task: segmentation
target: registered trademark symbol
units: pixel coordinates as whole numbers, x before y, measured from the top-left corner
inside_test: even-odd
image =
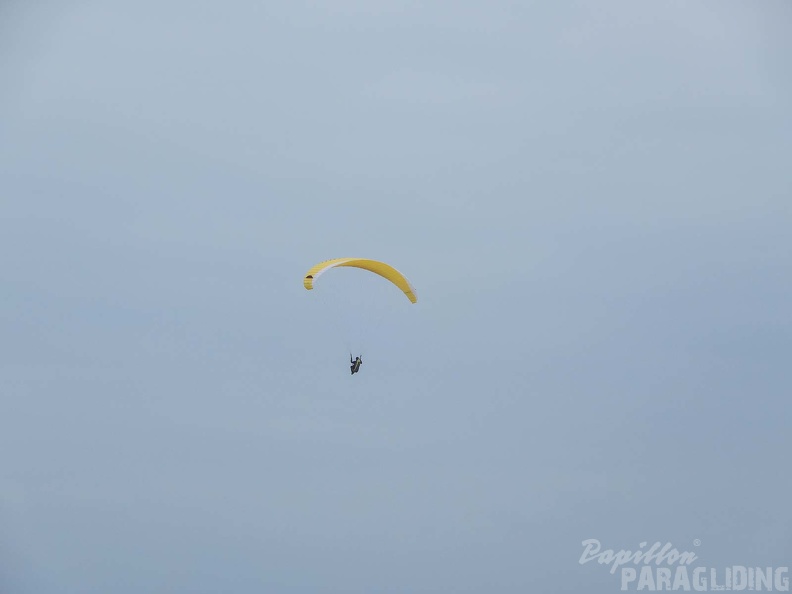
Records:
[[[693,544],[697,547],[701,545],[701,540],[699,539],[694,539]]]

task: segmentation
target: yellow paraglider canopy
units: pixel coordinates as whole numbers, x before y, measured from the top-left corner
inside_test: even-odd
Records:
[[[339,258],[325,261],[313,266],[306,274],[304,278],[304,285],[307,290],[312,290],[314,281],[319,276],[329,269],[337,267],[354,267],[370,271],[383,277],[388,280],[402,290],[412,304],[417,302],[417,298],[414,289],[406,277],[396,269],[386,263],[370,259],[352,258]]]

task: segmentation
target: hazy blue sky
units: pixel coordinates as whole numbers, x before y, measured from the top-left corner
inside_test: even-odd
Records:
[[[617,550],[659,540],[696,553],[704,566],[792,566],[792,405],[792,3],[777,1],[551,2],[338,0],[331,2],[41,1],[1,0],[0,22],[0,593],[17,594],[226,592],[287,594],[617,592],[620,580],[597,563],[579,564],[584,538]],[[379,278],[348,270],[321,277],[314,292],[303,290],[302,275],[319,260],[344,256],[384,259],[406,273],[418,290],[416,306]],[[364,352],[362,373],[349,376],[348,349]]]

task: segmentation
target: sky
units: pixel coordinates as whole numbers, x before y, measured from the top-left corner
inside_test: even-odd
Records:
[[[172,0],[38,2],[2,0],[0,14],[0,589],[3,594],[275,592],[279,594],[615,592],[622,582],[607,564],[580,561],[587,538],[617,552],[660,541],[694,553],[705,568],[792,566],[792,436],[792,314],[792,69],[792,4],[779,1],[626,2],[382,1],[209,2]],[[402,271],[417,289],[416,305],[381,278],[354,270],[331,270],[306,292],[301,277],[318,261],[349,256],[382,259]],[[360,374],[349,374],[348,352],[364,354]]]

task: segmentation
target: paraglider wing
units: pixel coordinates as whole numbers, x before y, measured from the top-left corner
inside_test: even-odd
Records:
[[[388,264],[374,260],[357,258],[339,258],[325,261],[316,265],[309,270],[304,278],[304,285],[307,290],[312,290],[314,281],[319,276],[328,270],[337,267],[354,267],[370,271],[383,277],[398,287],[407,297],[413,303],[417,303],[417,298],[414,288],[403,274]]]

